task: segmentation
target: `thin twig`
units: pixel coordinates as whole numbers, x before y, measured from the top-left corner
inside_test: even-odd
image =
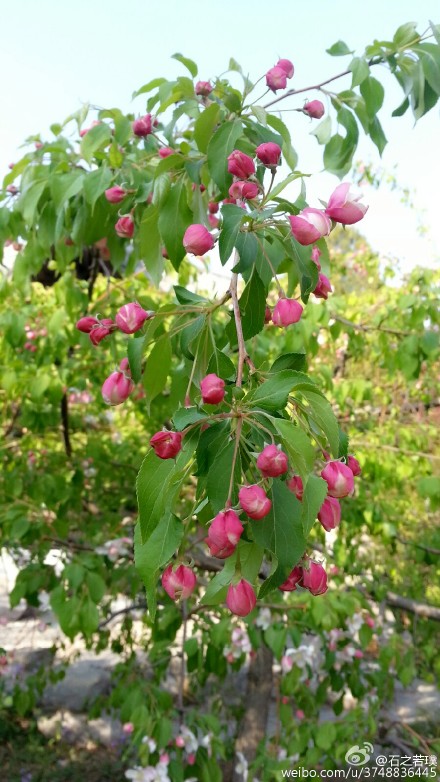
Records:
[[[116,617],[123,614],[130,613],[131,611],[145,609],[147,606],[146,601],[138,603],[132,604],[124,608],[118,610],[114,612],[108,617],[98,624],[98,630],[101,629],[111,622]]]
[[[231,499],[234,482],[234,478],[235,468],[240,441],[243,419],[244,418],[240,417],[237,422],[235,434],[235,440],[234,449],[230,479],[228,494],[226,505],[228,508],[230,503]]]

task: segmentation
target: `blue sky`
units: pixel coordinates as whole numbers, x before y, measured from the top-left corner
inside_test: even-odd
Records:
[[[229,0],[216,3],[205,0],[169,0],[163,3],[146,0],[87,0],[63,4],[56,0],[23,0],[13,3],[2,2],[4,75],[0,87],[0,95],[4,120],[0,134],[0,171],[21,155],[17,148],[26,136],[42,130],[43,138],[52,122],[62,120],[84,102],[142,112],[143,100],[131,101],[132,91],[157,75],[173,77],[184,71],[170,56],[178,50],[198,61],[200,78],[208,79],[225,70],[231,55],[253,76],[260,76],[281,57],[287,57],[295,63],[294,87],[306,86],[344,69],[347,58],[330,58],[324,50],[340,38],[359,51],[374,39],[389,39],[400,24],[414,19],[422,32],[430,19],[440,24],[439,0],[395,1],[316,0],[306,3],[295,0],[245,3]],[[438,149],[439,115],[437,107],[415,127],[409,114],[399,120],[390,118],[391,111],[400,103],[400,93],[390,78],[386,78],[387,100],[380,114],[389,142],[382,163],[386,170],[396,174],[401,185],[413,189],[415,203],[429,232],[423,239],[417,234],[418,216],[401,206],[398,195],[385,186],[378,192],[368,191],[365,196],[371,207],[362,225],[365,235],[382,254],[400,256],[406,269],[418,263],[435,264],[440,255],[440,227],[437,190],[440,174]],[[315,173],[321,170],[322,153],[310,131],[314,125],[302,115],[287,113],[282,116],[290,127],[302,170]],[[318,175],[309,189],[312,196],[326,199],[338,181],[334,177]],[[379,165],[379,157],[370,142],[362,142],[358,157]]]

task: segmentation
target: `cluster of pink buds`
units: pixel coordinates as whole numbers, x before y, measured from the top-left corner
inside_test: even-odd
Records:
[[[317,596],[325,593],[328,587],[327,582],[327,573],[322,565],[314,560],[306,559],[303,564],[295,567],[291,572],[288,578],[284,583],[280,585],[279,590],[289,592],[296,591],[298,585],[308,590],[312,595]]]
[[[363,195],[354,193],[350,188],[350,183],[341,183],[332,194],[325,210],[307,207],[298,214],[289,217],[292,234],[301,245],[306,246],[314,243],[324,236],[328,236],[332,228],[332,221],[345,225],[353,224],[361,220],[369,207],[359,203]]]
[[[290,60],[286,59],[280,59],[275,66],[268,70],[266,74],[266,86],[274,92],[280,89],[285,89],[287,85],[287,80],[292,78],[294,73],[294,66]]]
[[[86,316],[80,319],[76,324],[76,328],[80,331],[88,334],[92,344],[96,346],[106,337],[113,332],[118,329],[124,333],[129,334],[135,333],[141,329],[145,321],[153,316],[154,312],[145,310],[136,302],[131,302],[122,306],[117,312],[114,320],[110,318],[100,319],[93,316]]]

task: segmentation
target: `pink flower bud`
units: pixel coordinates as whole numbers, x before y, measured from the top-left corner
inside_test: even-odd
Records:
[[[364,654],[362,650],[358,649],[356,649],[354,653],[354,657],[360,659],[362,659],[364,656]]]
[[[284,89],[287,84],[287,75],[285,70],[281,67],[275,66],[267,71],[266,76],[266,85],[274,92],[280,89]]]
[[[225,381],[219,377],[215,373],[211,373],[201,380],[200,386],[203,402],[209,404],[218,404],[223,401],[225,394],[224,387],[225,389]]]
[[[302,501],[303,497],[303,483],[302,478],[298,475],[293,475],[291,479],[287,483],[287,488],[294,493],[298,500]]]
[[[282,696],[281,699],[281,703],[284,705],[288,705],[290,702],[290,698],[287,696]]]
[[[292,78],[292,77],[294,73],[294,66],[292,62],[290,60],[286,59],[280,59],[275,66],[281,68],[285,72],[288,79]]]
[[[219,210],[219,202],[209,201],[208,204],[208,212],[212,215],[216,214]]]
[[[191,753],[187,755],[187,761],[188,765],[192,766],[195,765],[196,761],[196,755],[195,753]]]
[[[295,713],[296,716],[298,720],[302,720],[305,718],[305,714],[303,710],[299,709],[297,709]]]
[[[360,465],[358,461],[354,456],[349,454],[347,458],[347,465],[350,469],[352,472],[354,477],[355,477],[361,474],[361,469]]]
[[[257,485],[250,485],[242,487],[239,491],[239,498],[240,506],[249,517],[256,520],[262,519],[264,517],[270,512],[272,504],[271,500],[266,495],[263,489]]]
[[[135,120],[132,125],[133,132],[136,136],[141,137],[145,137],[152,133],[153,125],[151,113],[146,115]]]
[[[324,274],[320,272],[318,278],[318,282],[313,292],[314,296],[318,298],[326,299],[328,298],[328,294],[332,292],[332,288],[329,280]]]
[[[131,215],[125,215],[118,220],[115,225],[115,230],[118,236],[122,238],[131,238],[133,237],[135,225]]]
[[[196,577],[192,569],[183,565],[179,565],[174,571],[171,563],[163,573],[161,581],[163,587],[172,600],[181,599],[185,599],[189,597],[194,590],[196,583]]]
[[[362,199],[362,194],[357,194],[350,189],[350,183],[342,183],[335,189],[330,198],[325,212],[331,219],[344,225],[351,225],[361,220],[367,211],[368,207],[358,202]]]
[[[259,188],[257,184],[252,182],[242,181],[235,181],[230,187],[228,192],[231,198],[238,199],[253,199],[257,197],[259,193]]]
[[[182,446],[182,435],[180,432],[166,431],[159,431],[150,440],[150,444],[159,458],[164,459],[174,458],[180,451]]]
[[[298,322],[302,316],[303,308],[300,303],[293,299],[281,298],[276,304],[272,313],[272,320],[274,324],[280,327],[285,327]]]
[[[228,157],[228,172],[240,179],[246,179],[255,173],[255,167],[254,162],[250,156],[239,150],[234,150]]]
[[[324,104],[318,100],[314,100],[306,103],[303,107],[303,112],[306,113],[310,117],[316,119],[320,119],[324,115],[325,111]]]
[[[113,319],[102,319],[98,324],[92,328],[89,334],[90,340],[95,347],[106,337],[114,330],[115,326]]]
[[[312,249],[311,255],[311,259],[317,266],[319,272],[321,269],[321,265],[319,259],[322,253],[320,249],[315,245]]]
[[[134,727],[133,723],[129,722],[128,723],[124,723],[124,724],[122,727],[122,729],[124,733],[129,735],[129,734],[133,733],[134,729]]]
[[[258,456],[256,464],[264,477],[278,477],[286,472],[288,468],[288,462],[287,455],[275,445],[267,445]]]
[[[206,97],[213,91],[213,87],[209,81],[198,81],[195,85],[195,94],[197,95]]]
[[[284,583],[279,586],[279,590],[288,592],[292,591],[296,591],[297,585],[300,584],[303,576],[303,569],[299,566],[295,566]]]
[[[170,147],[160,147],[158,151],[159,156],[163,159],[173,154],[175,154],[176,150],[175,150]]]
[[[118,311],[115,317],[117,327],[126,334],[131,334],[135,333],[142,327],[144,323],[151,315],[141,307],[141,305],[136,302],[130,302],[130,303],[123,305]]]
[[[301,245],[306,246],[315,242],[324,236],[329,235],[331,228],[331,222],[325,213],[321,210],[308,207],[297,215],[289,216],[292,233],[295,238]]]
[[[105,403],[113,406],[121,404],[127,399],[134,389],[134,384],[128,374],[119,370],[112,373],[104,382],[102,389],[102,395]]]
[[[216,216],[212,214],[208,214],[208,221],[212,229],[217,229],[220,223],[220,221]]]
[[[18,188],[14,185],[11,184],[7,186],[6,191],[11,194],[15,196],[18,192]]]
[[[302,586],[307,589],[311,594],[316,596],[325,593],[327,590],[327,575],[325,570],[321,564],[310,560],[308,563],[308,567],[304,567],[303,570]]]
[[[43,145],[41,142],[35,142],[35,144],[34,145],[36,150],[38,150],[42,149]]]
[[[195,255],[203,255],[214,247],[214,239],[205,226],[201,224],[192,224],[186,229],[183,239],[183,245],[186,251]]]
[[[230,611],[235,614],[243,617],[249,614],[255,606],[256,602],[256,596],[253,588],[249,582],[243,579],[241,579],[235,586],[231,584],[228,589],[226,600],[226,604]]]
[[[183,748],[185,745],[185,741],[183,737],[181,736],[177,736],[175,740],[175,745],[179,748]]]
[[[93,327],[99,325],[99,321],[97,318],[90,316],[86,316],[77,321],[76,325],[76,329],[84,333],[90,333]]]
[[[113,203],[119,203],[126,197],[127,193],[125,189],[119,186],[113,186],[105,191],[105,196],[108,202]]]
[[[374,619],[370,616],[367,616],[365,619],[365,624],[371,628],[373,628],[375,627],[375,623]]]
[[[260,162],[266,166],[270,168],[276,167],[279,163],[281,154],[281,149],[278,144],[271,142],[267,142],[259,145],[256,149],[256,155]]]
[[[235,511],[231,510],[218,513],[211,523],[206,541],[210,549],[211,555],[221,559],[225,559],[233,554],[244,529]]]
[[[168,753],[166,752],[164,752],[160,754],[159,759],[160,763],[165,764],[163,765],[168,765],[170,761],[170,757]]]
[[[321,477],[328,483],[328,492],[331,497],[340,498],[348,496],[354,489],[354,483],[353,474],[350,468],[346,465],[339,461],[330,461],[321,472]]]
[[[338,527],[341,519],[341,509],[339,501],[335,498],[328,496],[324,501],[318,513],[318,519],[325,530],[329,531]]]

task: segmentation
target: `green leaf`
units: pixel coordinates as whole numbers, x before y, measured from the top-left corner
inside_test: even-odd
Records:
[[[194,125],[194,139],[200,152],[206,153],[215,128],[217,124],[220,111],[220,106],[216,103],[212,103],[200,113]]]
[[[291,183],[297,179],[306,176],[300,172],[292,172],[283,180],[271,190],[270,195],[270,200],[275,198]]]
[[[264,551],[263,548],[255,543],[250,543],[241,540],[232,556],[226,559],[223,569],[211,580],[200,602],[203,605],[216,605],[225,600],[228,586],[234,577],[238,555],[240,559],[240,566],[242,577],[254,584],[260,569]]]
[[[112,174],[109,168],[102,166],[100,168],[86,175],[83,184],[84,193],[86,201],[90,204],[92,211],[98,198],[108,189],[112,181]]]
[[[138,383],[141,379],[142,375],[142,361],[144,349],[144,344],[145,338],[142,336],[140,337],[130,339],[127,344],[127,353],[131,375],[134,383]]]
[[[257,273],[254,269],[239,300],[239,306],[242,317],[243,338],[247,340],[259,333],[264,327],[266,303],[266,289]]]
[[[185,477],[187,468],[192,458],[197,438],[190,435],[185,438],[181,450],[176,459],[163,460],[156,456],[152,448],[147,454],[142,463],[136,482],[136,486],[139,510],[140,530],[143,544],[148,540],[165,514],[171,510],[180,490],[181,484]]]
[[[257,106],[255,105],[251,107],[251,110],[254,115],[257,119],[263,126],[267,126],[267,111],[261,106]]]
[[[197,304],[202,303],[206,304],[208,300],[206,298],[199,295],[179,285],[174,285],[174,289],[178,302],[182,304]]]
[[[220,350],[216,349],[212,355],[208,365],[207,374],[213,373],[225,380],[231,380],[235,379],[236,373],[236,369],[233,362],[225,353]]]
[[[162,241],[158,226],[159,216],[159,211],[156,206],[151,205],[144,211],[137,235],[140,259],[144,262],[148,275],[156,286],[158,285],[162,277],[164,266],[164,259],[162,255]]]
[[[302,524],[305,537],[307,537],[317,517],[317,515],[327,495],[328,490],[328,486],[325,480],[314,475],[310,475],[304,489],[302,503]]]
[[[90,637],[98,628],[100,617],[98,610],[94,602],[88,597],[82,601],[79,614],[79,620],[80,626],[86,638]]]
[[[374,118],[375,116],[382,106],[384,97],[384,89],[381,83],[375,78],[370,76],[364,80],[360,86],[360,90],[361,94],[364,99],[367,113],[369,117]]]
[[[174,412],[173,419],[174,426],[177,431],[181,431],[191,424],[206,419],[206,414],[200,411],[195,407],[183,407]]]
[[[226,445],[218,454],[214,468],[208,473],[207,486],[207,494],[214,514],[216,514],[225,508],[225,504],[228,497],[229,484],[232,471],[233,457],[235,449],[235,439]],[[238,455],[235,463],[234,470],[233,490],[231,499],[234,506],[238,500],[238,487],[241,481],[241,465],[240,456]]]
[[[17,204],[17,207],[21,212],[26,223],[30,225],[33,223],[39,200],[40,200],[41,196],[47,185],[47,180],[36,182],[29,187],[20,197]]]
[[[276,659],[280,660],[286,645],[287,631],[287,627],[278,627],[271,624],[264,632],[264,640],[267,645],[272,651]]]
[[[339,40],[330,47],[330,48],[325,51],[332,56],[342,56],[352,54],[352,52],[344,41]]]
[[[183,179],[173,186],[172,186],[166,199],[161,206],[158,222],[159,230],[167,251],[169,257],[175,269],[178,270],[181,262],[185,256],[185,250],[183,246],[183,237],[186,230],[192,221],[192,211],[188,208],[186,186]]]
[[[327,144],[331,138],[332,124],[330,115],[328,115],[311,131],[310,135],[314,135],[320,145]]]
[[[111,128],[105,123],[100,123],[92,127],[91,127],[81,140],[80,150],[83,158],[90,163],[95,153],[102,148],[108,145],[112,141]]]
[[[292,464],[304,481],[312,470],[314,465],[315,453],[313,446],[304,431],[299,426],[295,426],[290,420],[272,418],[272,422],[279,434],[281,438],[283,448],[287,453]]]
[[[232,177],[227,170],[227,159],[234,149],[237,141],[242,134],[242,125],[240,120],[237,119],[223,123],[212,136],[207,148],[208,168],[213,179],[220,191],[220,196],[225,196],[232,181]]]
[[[308,416],[312,419],[325,434],[329,443],[333,455],[337,458],[339,446],[339,429],[336,417],[330,404],[323,396],[307,389],[308,390],[301,390],[303,397],[309,402],[310,406],[307,410]]]
[[[290,370],[303,371],[306,365],[306,353],[288,353],[279,356],[272,365],[270,369],[270,373],[279,372],[282,370]]]
[[[185,66],[194,79],[198,73],[198,69],[196,63],[192,60],[183,56],[183,55],[179,53],[172,54],[172,58],[180,62]]]
[[[156,590],[160,569],[168,563],[179,546],[183,537],[184,527],[181,521],[172,514],[166,514],[151,535],[147,543],[142,543],[140,525],[136,524],[134,542],[135,566],[139,573],[146,588],[148,609],[151,617],[154,621],[156,610]]]
[[[269,378],[254,391],[247,396],[246,400],[251,407],[256,406],[272,410],[277,410],[285,408],[288,397],[293,388],[303,391],[303,389],[320,392],[312,380],[306,375],[299,372],[286,370],[269,375]]]
[[[413,49],[420,57],[422,64],[423,70],[426,80],[437,95],[440,95],[440,47],[435,44],[425,43],[413,47]]]
[[[161,86],[162,84],[166,82],[165,78],[160,77],[152,80],[147,83],[133,93],[132,97],[133,99],[138,96],[145,93],[149,92],[157,87]]]
[[[429,23],[434,37],[438,45],[439,44],[440,46],[440,25],[435,24],[430,20],[429,19]]]
[[[336,728],[334,724],[330,722],[324,722],[316,728],[315,735],[315,742],[317,747],[324,750],[330,750],[334,745],[337,737],[337,733]]]
[[[254,539],[261,547],[270,551],[276,556],[277,566],[275,570],[265,581],[258,592],[260,599],[275,589],[286,580],[291,571],[301,558],[306,548],[306,542],[303,532],[301,518],[301,504],[292,492],[290,492],[285,483],[276,478],[272,485],[272,508],[270,514],[262,521],[250,521]]]
[[[360,85],[363,81],[369,77],[370,70],[368,64],[364,58],[358,57],[354,57],[349,65],[349,69],[352,73],[352,83],[351,85],[352,89],[356,86]]]
[[[151,403],[156,396],[163,391],[171,368],[172,356],[171,342],[167,334],[157,340],[146,361],[144,371],[143,381],[146,397],[147,410],[150,411]]]
[[[395,109],[392,113],[393,118],[394,117],[401,116],[408,110],[410,104],[409,103],[409,99],[406,97],[400,106]]]
[[[220,259],[223,265],[228,261],[234,249],[243,219],[247,216],[241,207],[233,204],[226,204],[221,207],[222,221],[222,226],[219,239],[219,249]]]
[[[416,43],[419,38],[416,29],[417,22],[410,22],[402,25],[398,28],[393,38],[393,42],[400,48],[402,48],[412,43]]]
[[[372,121],[369,126],[369,134],[372,140],[376,146],[378,150],[381,156],[387,143],[387,140],[380,122],[376,116]]]
[[[297,154],[292,146],[290,133],[286,125],[279,117],[269,114],[267,116],[267,123],[277,131],[281,136],[283,141],[282,146],[283,157],[293,172],[295,170],[298,162],[298,158]]]
[[[63,175],[57,174],[52,175],[50,184],[52,195],[55,205],[58,210],[71,198],[76,195],[82,190],[85,177],[85,172],[77,170]]]
[[[91,598],[95,604],[98,604],[102,599],[106,591],[106,583],[102,577],[96,572],[88,571],[86,577],[87,584],[89,593]]]

